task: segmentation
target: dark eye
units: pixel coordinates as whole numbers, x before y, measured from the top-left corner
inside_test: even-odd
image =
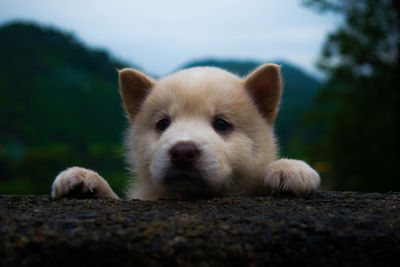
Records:
[[[170,125],[170,120],[168,119],[162,119],[158,121],[156,125],[157,130],[162,131],[166,130]]]
[[[222,119],[216,119],[213,124],[214,129],[219,132],[225,132],[229,131],[232,127],[232,125],[226,121]]]

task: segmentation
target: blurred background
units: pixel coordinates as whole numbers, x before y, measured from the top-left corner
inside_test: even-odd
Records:
[[[0,194],[48,194],[53,180],[58,172],[70,166],[80,166],[96,170],[108,180],[117,193],[121,195],[129,177],[123,158],[122,134],[127,125],[119,96],[116,70],[125,67],[136,68],[155,78],[192,66],[217,66],[244,76],[260,64],[272,62],[282,65],[285,86],[281,110],[276,123],[276,132],[279,137],[282,156],[306,160],[321,173],[323,190],[400,191],[399,162],[400,88],[400,3],[394,0],[302,0],[263,1],[259,0],[187,1],[180,0],[166,1],[104,1],[2,0],[0,4]]]

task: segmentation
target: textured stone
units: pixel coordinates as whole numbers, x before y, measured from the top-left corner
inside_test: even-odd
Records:
[[[250,197],[228,197],[205,200],[162,200],[153,202],[94,199],[71,199],[53,200],[46,196],[0,196],[0,266],[31,266],[37,264],[41,266],[163,266],[167,265],[184,266],[262,266],[270,265],[309,266],[400,266],[400,193],[386,193],[322,192],[309,198],[296,198],[288,196]]]

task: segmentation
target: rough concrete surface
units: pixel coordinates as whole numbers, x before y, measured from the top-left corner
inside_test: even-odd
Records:
[[[286,196],[248,197],[228,197],[205,200],[162,200],[153,202],[94,199],[70,199],[54,200],[46,196],[0,196],[0,266],[216,266],[399,266],[400,244],[400,193],[387,193],[321,192],[309,198],[297,198]]]

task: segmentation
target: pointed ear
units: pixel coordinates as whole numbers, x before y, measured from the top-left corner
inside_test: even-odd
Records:
[[[259,109],[260,112],[266,119],[272,125],[277,115],[281,96],[282,92],[282,80],[280,70],[280,66],[273,64],[266,64],[259,67],[254,71],[248,75],[247,79],[244,79],[243,83],[246,89]]]
[[[146,97],[154,86],[155,82],[144,74],[139,71],[132,69],[124,69],[119,71],[119,82],[120,94],[122,98],[124,104],[124,108],[128,115],[129,120],[132,121],[139,110]]]

